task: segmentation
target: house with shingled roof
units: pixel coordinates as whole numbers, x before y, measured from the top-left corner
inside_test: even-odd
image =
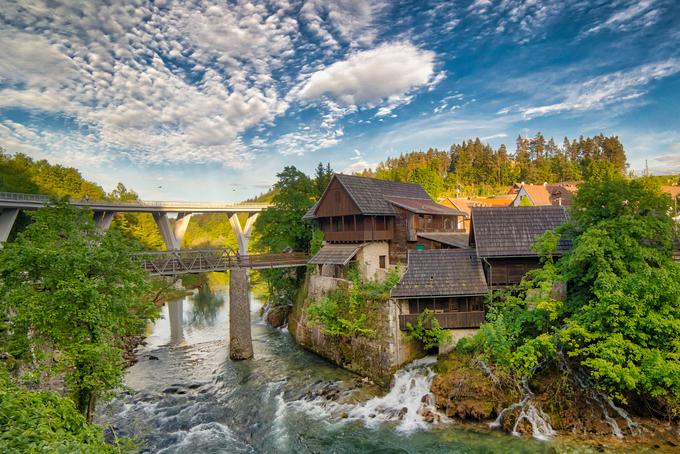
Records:
[[[538,236],[548,231],[553,231],[568,220],[566,208],[559,206],[530,206],[526,207],[476,207],[472,209],[469,245],[475,249],[477,256],[484,262],[488,285],[492,287],[518,284],[527,272],[540,266],[539,257],[533,246]],[[571,246],[571,241],[562,237],[557,246],[556,255],[564,254]]]
[[[439,204],[432,199],[422,187],[416,184],[390,181],[350,175],[334,174],[321,197],[302,219],[314,221],[323,232],[325,243],[319,252],[310,260],[310,264],[317,265],[324,276],[342,278],[347,263],[358,262],[360,274],[365,278],[381,278],[391,264],[406,263],[408,250],[425,250],[458,247],[465,244],[460,234],[464,232],[459,226],[459,220],[466,215],[459,210]]]
[[[471,328],[478,328],[484,319],[484,297],[489,291],[482,263],[473,249],[443,249],[423,251],[409,251],[407,270],[399,283],[391,290],[391,297],[400,303],[399,325],[401,330],[407,330],[407,323],[414,325],[419,315],[426,309],[433,311],[442,328],[448,329]]]

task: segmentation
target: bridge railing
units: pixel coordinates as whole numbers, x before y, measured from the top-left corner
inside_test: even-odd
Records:
[[[152,274],[167,275],[175,274],[209,272],[213,271],[217,272],[240,267],[258,269],[297,266],[305,265],[310,257],[304,253],[277,253],[246,255],[240,256],[232,248],[223,248],[221,249],[187,250],[171,251],[155,251],[138,253],[133,256],[145,270]]]
[[[71,198],[70,203],[84,206],[93,205],[128,206],[141,206],[155,208],[165,208],[179,206],[190,209],[191,208],[201,209],[212,208],[237,208],[245,206],[252,208],[258,208],[263,209],[267,208],[271,205],[267,203],[239,203],[217,202],[192,202],[170,201],[152,201],[132,200],[128,201],[99,199],[77,199]],[[0,200],[22,202],[31,202],[46,203],[52,200],[50,196],[45,195],[22,193],[0,192]]]

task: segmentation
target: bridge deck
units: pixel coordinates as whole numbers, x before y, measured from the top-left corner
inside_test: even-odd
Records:
[[[238,256],[232,249],[225,248],[223,249],[189,250],[146,252],[135,255],[144,269],[153,275],[171,275],[210,272],[221,272],[236,268],[249,268],[256,269],[279,268],[305,266],[310,257],[304,253],[275,253]]]
[[[95,211],[136,212],[226,212],[230,213],[239,212],[260,212],[271,205],[264,203],[239,203],[217,202],[193,202],[171,201],[121,201],[99,200],[79,200],[73,199],[69,202],[75,206],[89,208]],[[44,206],[51,198],[45,195],[18,193],[0,192],[0,208],[38,209]]]

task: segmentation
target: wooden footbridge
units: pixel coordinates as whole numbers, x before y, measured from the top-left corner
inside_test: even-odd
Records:
[[[248,255],[241,255],[229,247],[220,249],[179,250],[146,252],[135,254],[135,259],[139,261],[142,267],[151,274],[161,276],[210,272],[222,272],[238,268],[264,269],[273,268],[284,268],[305,266],[310,258],[306,253],[293,252],[287,253],[268,253]]]

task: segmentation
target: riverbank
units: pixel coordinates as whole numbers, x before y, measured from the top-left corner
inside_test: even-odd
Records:
[[[629,415],[627,411],[589,389],[581,389],[560,371],[548,369],[538,374],[524,387],[502,371],[491,366],[471,355],[454,351],[440,358],[434,369],[438,372],[431,384],[437,410],[450,418],[466,423],[495,427],[516,435],[559,440],[575,440],[597,448],[618,449],[651,449],[663,452],[676,452],[680,446],[680,429],[676,423],[638,415]]]
[[[112,434],[132,437],[140,441],[143,450],[150,452],[228,452],[259,453],[380,451],[385,452],[514,452],[527,454],[557,452],[598,452],[594,449],[578,450],[578,443],[557,441],[543,442],[529,438],[512,437],[479,424],[471,424],[431,417],[427,410],[435,415],[434,400],[429,391],[434,372],[427,360],[400,371],[394,377],[394,385],[388,392],[298,346],[286,329],[272,329],[258,315],[262,304],[254,298],[251,303],[254,360],[235,362],[228,359],[228,292],[218,291],[199,297],[198,293],[171,303],[182,314],[181,323],[171,323],[170,303],[163,308],[163,317],[155,322],[143,344],[137,351],[137,363],[127,370],[125,380],[128,390],[99,408],[97,421]]]

